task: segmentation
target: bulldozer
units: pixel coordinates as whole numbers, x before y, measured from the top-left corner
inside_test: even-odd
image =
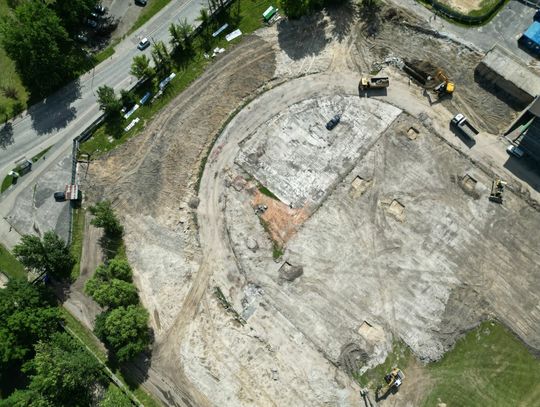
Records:
[[[490,192],[489,200],[496,203],[502,204],[503,200],[503,196],[504,188],[507,184],[506,182],[499,179],[495,179],[492,183],[491,194]]]
[[[437,93],[438,97],[442,97],[446,95],[452,95],[455,89],[455,84],[449,80],[449,79],[442,69],[438,69],[434,77],[441,82],[434,88],[435,93]]]
[[[390,391],[395,391],[400,387],[405,376],[402,371],[398,368],[394,367],[391,372],[384,376],[385,384],[377,387],[376,396],[376,401],[380,400],[386,396]]]

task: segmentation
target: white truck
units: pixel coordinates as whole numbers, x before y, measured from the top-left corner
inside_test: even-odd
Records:
[[[464,135],[472,140],[475,140],[475,137],[479,132],[469,121],[463,114],[459,113],[459,114],[455,115],[453,119],[451,120],[451,124],[459,129]]]

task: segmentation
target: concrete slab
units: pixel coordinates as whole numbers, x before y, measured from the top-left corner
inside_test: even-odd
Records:
[[[335,96],[305,100],[291,107],[288,111],[273,118],[244,139],[241,151],[237,159],[237,163],[277,196],[283,202],[296,208],[306,205],[313,207],[318,206],[331,189],[355,164],[359,156],[371,146],[377,138],[398,115],[402,111],[394,106],[373,99],[350,96]],[[331,132],[324,126],[336,113],[342,113],[341,121]]]

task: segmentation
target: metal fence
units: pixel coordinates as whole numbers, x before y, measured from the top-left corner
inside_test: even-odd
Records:
[[[463,24],[470,25],[478,25],[483,23],[490,19],[495,13],[499,11],[502,6],[508,1],[506,0],[500,0],[489,10],[485,13],[481,15],[475,16],[466,15],[458,12],[452,9],[446,4],[440,2],[436,0],[426,1],[426,3],[430,4],[436,13],[442,15],[447,18],[458,22]]]

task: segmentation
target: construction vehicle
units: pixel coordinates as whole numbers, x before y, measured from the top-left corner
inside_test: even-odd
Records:
[[[441,96],[454,94],[455,87],[455,83],[451,82],[445,73],[440,69],[438,69],[435,76],[436,80],[443,81],[436,86],[435,86],[434,90],[440,98]]]
[[[374,89],[379,88],[385,88],[389,86],[389,78],[387,77],[372,77],[370,78],[366,77],[362,77],[360,81],[359,86],[360,90]]]
[[[463,114],[459,113],[460,114],[455,115],[453,119],[451,120],[451,124],[458,128],[465,136],[474,141],[476,136],[479,132],[469,121]]]
[[[506,182],[499,179],[495,179],[492,183],[491,194],[490,192],[489,200],[497,203],[502,204],[503,200],[503,196],[504,188],[507,184]]]
[[[379,400],[383,398],[391,391],[395,391],[401,386],[402,382],[405,377],[402,371],[398,368],[394,367],[391,372],[384,377],[385,381],[385,384],[378,387],[376,393],[376,400]]]

